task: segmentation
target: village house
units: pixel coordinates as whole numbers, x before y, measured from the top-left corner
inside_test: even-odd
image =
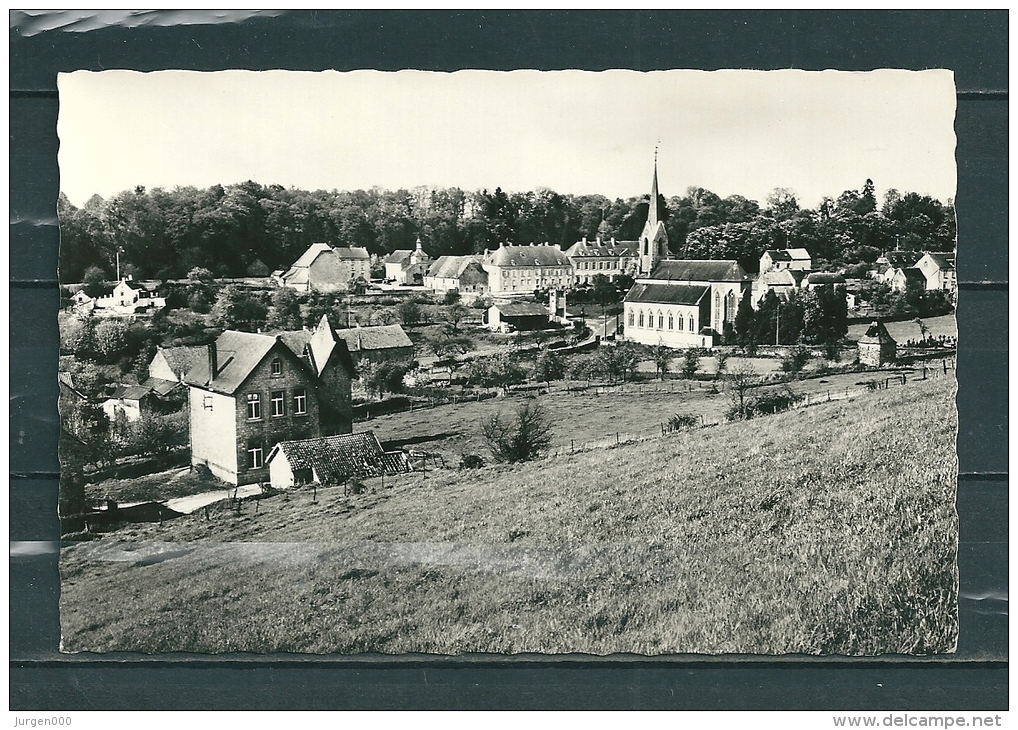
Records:
[[[485,252],[483,267],[488,274],[488,287],[491,294],[530,293],[538,289],[565,288],[571,285],[573,277],[572,264],[558,244],[550,245],[514,245],[510,243],[502,243],[497,250]]]
[[[838,273],[826,272],[815,272],[809,274],[802,280],[801,287],[805,290],[813,291],[819,287],[831,285],[836,286],[846,286],[846,280],[844,276]]]
[[[779,250],[768,250],[763,253],[760,260],[759,274],[773,270],[784,270],[804,272],[812,271],[812,257],[804,247]]]
[[[93,299],[91,303],[95,310],[101,310],[101,314],[129,316],[150,309],[157,309],[165,307],[165,298],[159,295],[158,283],[152,282],[136,282],[133,287],[129,279],[122,279],[109,295]]]
[[[336,338],[343,340],[355,370],[363,362],[376,362],[407,360],[413,358],[415,350],[414,344],[399,324],[333,329]],[[299,353],[311,340],[315,331],[329,324],[326,316],[322,321],[314,331],[304,330],[281,332],[280,335],[286,344]]]
[[[416,241],[416,250],[401,249],[394,251],[384,259],[385,279],[399,285],[422,285],[425,276],[434,261],[423,251],[421,239],[418,237]]]
[[[482,294],[488,292],[488,273],[482,266],[483,256],[441,256],[429,268],[423,280],[425,287],[438,291],[456,290],[462,293],[473,293]]]
[[[566,250],[565,254],[572,266],[572,283],[577,286],[590,284],[595,276],[601,274],[614,282],[621,274],[632,275],[637,274],[639,241],[617,241],[612,237],[609,242],[602,242],[599,238],[590,243],[585,236]]]
[[[333,293],[349,291],[359,279],[366,283],[370,280],[370,256],[365,248],[357,247],[334,247],[324,243],[315,243],[308,248],[287,271],[274,277],[279,284],[304,292]]]
[[[281,337],[227,330],[207,348],[207,357],[194,365],[184,377],[189,389],[189,416],[192,465],[206,465],[218,478],[233,484],[244,484],[265,481],[269,478],[264,456],[280,441],[347,433],[352,430],[352,408],[349,385],[355,371],[344,341],[337,337],[327,318],[322,320],[297,354]]]
[[[926,280],[925,286],[926,290],[942,290],[955,294],[957,286],[954,255],[948,254],[927,252],[916,262],[915,267],[922,272]]]
[[[926,289],[927,279],[923,272],[919,269],[914,267],[908,268],[896,268],[892,269],[885,275],[884,279],[893,291],[905,292],[910,286],[921,289]]]
[[[276,489],[286,489],[315,483],[321,485],[339,485],[349,480],[408,472],[411,466],[403,452],[386,453],[372,431],[362,432],[311,439],[282,441],[276,444],[266,458],[271,486]]]
[[[205,357],[206,348],[202,346],[182,346],[165,348],[159,346],[148,366],[148,372],[149,378],[178,383],[182,383],[186,374],[197,362]]]
[[[769,291],[773,291],[779,298],[787,300],[791,293],[799,289],[806,277],[807,272],[788,268],[771,268],[761,272],[752,283],[751,303],[754,308],[758,308],[760,303]]]
[[[157,396],[153,390],[143,385],[123,385],[116,388],[110,396],[102,404],[103,411],[111,423],[116,423],[121,414],[128,424],[139,420],[145,415],[149,415],[155,412],[155,403]]]

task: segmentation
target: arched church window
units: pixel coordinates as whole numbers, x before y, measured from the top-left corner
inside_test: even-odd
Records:
[[[635,313],[631,310],[628,315],[628,326],[632,327],[634,325]]]
[[[640,310],[638,317],[638,326],[643,328],[644,324],[644,313]]]
[[[695,322],[693,317],[692,314],[689,318],[689,331],[691,332],[695,332]]]
[[[644,254],[647,255],[649,254],[649,239],[645,238],[644,241]]]
[[[663,313],[659,311],[657,318],[657,325],[658,329],[664,329],[664,320]]]
[[[729,291],[726,297],[725,316],[725,321],[734,321],[736,308],[734,291]]]
[[[669,311],[668,318],[668,329],[671,330],[674,328],[674,318],[673,314]]]

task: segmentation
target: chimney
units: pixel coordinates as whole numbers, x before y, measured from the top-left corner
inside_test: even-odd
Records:
[[[217,350],[216,343],[212,342],[207,346],[208,352],[208,360],[209,374],[208,383],[211,384],[218,372]]]

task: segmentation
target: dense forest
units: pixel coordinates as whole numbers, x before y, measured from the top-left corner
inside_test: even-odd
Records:
[[[236,185],[147,190],[140,186],[105,199],[94,195],[79,209],[62,194],[57,205],[61,231],[60,280],[65,283],[80,282],[87,268],[98,265],[113,279],[116,253],[120,249],[123,271],[145,279],[183,278],[194,267],[205,267],[218,276],[262,275],[290,265],[312,242],[362,246],[374,255],[412,247],[418,235],[432,256],[478,252],[502,243],[552,242],[568,246],[583,237],[637,239],[647,215],[648,196],[612,200],[600,195],[563,195],[547,189],[518,193],[420,188],[406,190],[308,191],[247,181]],[[824,200],[814,209],[802,208],[791,190],[777,189],[762,203],[737,195],[724,198],[702,188],[689,188],[684,195],[658,199],[659,214],[667,229],[672,254],[685,258],[735,258],[750,272],[756,271],[760,254],[767,248],[804,247],[813,255],[815,266],[841,266],[870,262],[887,249],[953,251],[955,239],[954,206],[920,194],[888,191],[879,205],[870,179],[861,187]]]

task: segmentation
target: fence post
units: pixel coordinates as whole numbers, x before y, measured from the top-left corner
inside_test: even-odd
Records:
[[[571,439],[570,453],[574,453],[575,452],[574,441],[575,440]]]
[[[827,399],[829,403],[831,399],[831,394],[829,388],[827,391]]]
[[[616,444],[618,445],[620,442],[620,435],[618,431],[616,434]]]

